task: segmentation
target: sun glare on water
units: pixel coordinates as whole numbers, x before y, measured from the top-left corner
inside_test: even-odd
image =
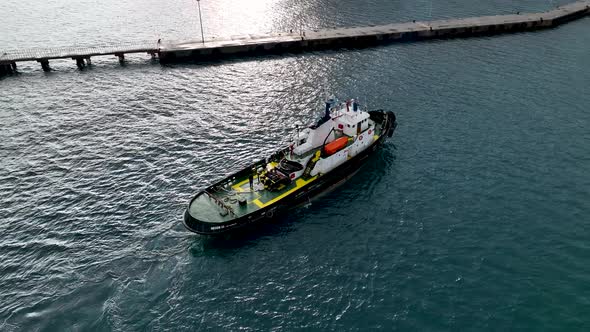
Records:
[[[248,1],[232,0],[224,0],[216,1],[215,6],[206,5],[208,0],[201,0],[201,5],[205,34],[218,37],[225,37],[234,35],[255,34],[267,33],[275,30],[276,22],[283,11],[279,10],[280,0],[252,0]],[[193,0],[196,4],[196,0]]]

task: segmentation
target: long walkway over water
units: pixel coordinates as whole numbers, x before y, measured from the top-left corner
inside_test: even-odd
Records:
[[[0,51],[0,77],[17,71],[17,63],[24,61],[38,61],[44,71],[51,71],[49,60],[71,58],[80,69],[91,64],[91,58],[98,56],[116,56],[123,64],[126,54],[138,53],[149,54],[154,58],[159,58],[162,63],[200,59],[215,59],[230,55],[240,55],[297,52],[330,48],[351,47],[364,47],[384,43],[414,41],[439,38],[453,38],[536,30],[555,27],[561,24],[590,15],[590,0],[576,2],[541,13],[517,13],[513,14],[433,21],[415,21],[404,23],[376,26],[290,32],[261,35],[247,35],[234,37],[224,40],[216,40],[171,42],[159,41],[89,47],[77,47]]]

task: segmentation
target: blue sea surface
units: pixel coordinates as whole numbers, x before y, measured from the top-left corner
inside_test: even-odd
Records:
[[[204,330],[289,331],[293,330],[478,331],[589,331],[590,322],[590,17],[551,30],[490,37],[389,45],[372,48],[230,59],[226,61],[162,66],[145,56],[130,56],[123,67],[115,59],[95,58],[90,69],[79,71],[71,60],[52,61],[53,72],[43,73],[36,62],[19,65],[20,74],[0,79],[0,331],[83,331]],[[393,138],[347,183],[308,206],[244,234],[209,239],[186,231],[180,220],[188,202],[198,190],[255,159],[266,156],[293,135],[290,123],[308,123],[320,116],[323,99],[331,92],[342,98],[355,97],[370,107],[396,111],[399,126]],[[161,1],[23,1],[9,0],[3,4],[5,27],[0,33],[0,49],[76,45],[136,40],[198,38],[195,3],[188,0]],[[308,28],[389,23],[418,19],[458,17],[546,10],[566,1],[314,1],[202,1],[205,34],[221,36],[253,32],[283,31],[297,24]]]

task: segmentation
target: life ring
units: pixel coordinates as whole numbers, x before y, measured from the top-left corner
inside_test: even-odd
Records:
[[[370,134],[371,136],[372,131],[370,128],[368,131],[369,136]]]
[[[361,134],[359,137],[359,140],[363,141],[361,140],[363,140],[363,136]]]

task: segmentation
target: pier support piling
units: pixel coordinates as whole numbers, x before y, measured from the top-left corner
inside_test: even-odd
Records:
[[[15,72],[17,71],[17,66],[16,62],[12,62],[10,65],[14,73]]]
[[[124,65],[125,61],[125,58],[124,53],[116,53],[115,56],[117,56],[119,60],[119,63],[122,65]]]
[[[91,66],[92,64],[91,59],[90,57],[86,57],[85,60],[86,60],[86,64],[87,66]]]
[[[76,62],[77,67],[81,70],[85,67],[84,59],[82,58],[74,58],[74,59]]]
[[[52,70],[51,69],[49,65],[49,60],[45,59],[42,59],[37,61],[41,64],[41,66],[44,72],[48,72]]]
[[[3,76],[10,74],[12,72],[8,69],[11,69],[10,65],[4,64],[0,64],[0,77]]]

